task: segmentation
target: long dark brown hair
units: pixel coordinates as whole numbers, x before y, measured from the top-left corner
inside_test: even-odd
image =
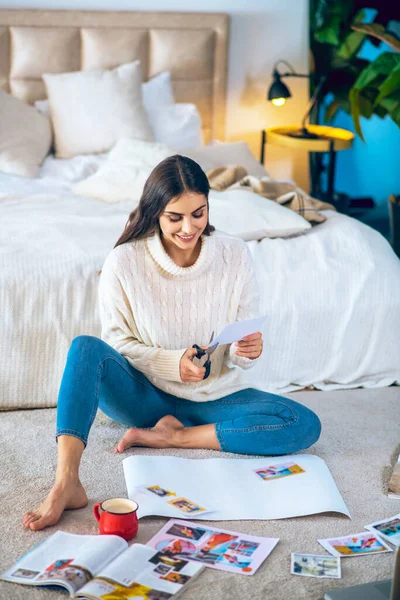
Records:
[[[185,192],[195,192],[206,197],[208,207],[209,183],[206,175],[198,163],[188,157],[177,154],[163,160],[153,169],[146,182],[138,206],[130,214],[124,230],[113,248],[135,239],[140,239],[152,235],[158,226],[160,216],[164,211],[166,206],[173,198],[177,198]],[[215,229],[208,221],[203,233],[209,236]]]

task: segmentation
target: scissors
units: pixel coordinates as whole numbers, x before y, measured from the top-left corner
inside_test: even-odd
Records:
[[[210,356],[216,349],[219,345],[219,343],[212,345],[211,344],[214,338],[214,332],[213,330],[209,343],[207,351],[196,344],[195,343],[192,347],[197,350],[196,358],[200,359],[205,355],[207,355],[207,359],[202,366],[206,369],[203,379],[207,379],[210,374],[211,364]]]

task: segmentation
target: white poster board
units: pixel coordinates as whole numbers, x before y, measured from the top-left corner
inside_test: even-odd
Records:
[[[132,456],[123,460],[124,473],[129,498],[135,500],[139,504],[138,517],[156,515],[176,518],[210,520],[260,520],[279,519],[328,512],[336,512],[351,516],[325,462],[317,456],[304,454],[286,456],[243,459],[188,459],[169,456]],[[203,514],[185,513],[168,503],[169,499],[182,497],[206,509]],[[175,495],[163,498],[145,490],[145,486],[159,486]],[[266,469],[263,478],[256,473],[254,469]]]

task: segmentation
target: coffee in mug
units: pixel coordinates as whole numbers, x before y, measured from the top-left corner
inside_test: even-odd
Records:
[[[101,503],[96,503],[94,507],[94,514],[99,524],[99,528],[100,534],[118,535],[128,541],[137,536],[138,526],[138,519],[137,514],[138,504],[132,500],[121,498],[114,498],[106,500]]]

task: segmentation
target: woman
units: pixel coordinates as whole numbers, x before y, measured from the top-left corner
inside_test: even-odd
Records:
[[[164,160],[154,169],[146,182],[139,205],[131,214],[123,232],[104,264],[99,283],[99,305],[102,328],[101,339],[81,335],[72,341],[59,393],[57,416],[58,461],[55,483],[48,496],[36,511],[25,513],[24,526],[37,530],[56,523],[65,508],[79,508],[87,505],[87,497],[78,475],[80,460],[98,407],[111,418],[130,427],[115,449],[121,452],[133,445],[160,448],[207,448],[244,454],[277,455],[292,453],[310,446],[318,439],[321,427],[318,417],[310,410],[291,400],[250,388],[242,376],[242,371],[252,367],[261,356],[263,343],[261,333],[255,333],[230,346],[219,346],[212,355],[210,375],[205,379],[205,369],[195,358],[194,342],[207,348],[212,330],[217,334],[226,324],[259,316],[258,297],[251,255],[245,243],[234,237],[216,234],[208,219],[209,184],[205,174],[195,161],[177,154]]]

